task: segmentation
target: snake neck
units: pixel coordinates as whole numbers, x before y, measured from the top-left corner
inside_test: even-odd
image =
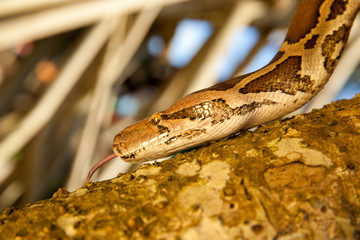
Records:
[[[216,92],[233,92],[234,96],[240,92],[243,102],[248,103],[256,99],[267,99],[273,101],[278,101],[288,105],[286,107],[286,112],[279,112],[279,114],[287,113],[295,110],[303,105],[307,102],[319,92],[327,82],[339,60],[348,39],[353,22],[360,8],[360,0],[301,0],[293,18],[286,37],[278,52],[269,64],[257,71],[218,84],[206,89],[196,92],[210,94]]]

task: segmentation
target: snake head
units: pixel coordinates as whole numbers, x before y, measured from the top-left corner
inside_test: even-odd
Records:
[[[162,119],[161,113],[155,113],[150,117],[140,121],[122,130],[114,137],[113,146],[113,151],[123,160],[129,162],[143,162],[165,157],[171,154],[166,148],[166,142],[170,138],[170,135],[175,133],[179,134],[179,128],[174,125],[170,126],[167,126],[169,122]]]
[[[202,106],[204,107],[195,106],[194,109],[185,108],[180,111],[172,112],[159,112],[154,114],[150,117],[136,123],[122,130],[114,137],[113,148],[114,152],[125,161],[132,162],[141,162],[153,160],[166,157],[177,152],[194,146],[199,142],[203,142],[205,138],[200,138],[206,131],[205,122],[209,122],[213,118],[207,117],[212,114],[211,106]]]
[[[185,104],[191,96],[182,100],[181,105],[171,107],[165,111],[156,113],[151,116],[128,127],[121,131],[114,137],[113,150],[122,160],[130,162],[141,162],[153,160],[166,157],[172,154],[198,145],[204,142],[224,137],[230,134],[241,125],[237,124],[230,127],[222,123],[225,121],[231,121],[234,110],[229,107],[223,99],[216,99],[200,101],[196,104]]]

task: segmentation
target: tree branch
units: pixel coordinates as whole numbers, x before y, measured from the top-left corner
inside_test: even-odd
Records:
[[[236,137],[219,141],[186,153],[176,155],[173,159],[156,164],[143,166],[134,173],[125,174],[111,180],[90,184],[71,193],[62,188],[50,199],[41,201],[18,210],[11,208],[4,211],[0,217],[0,239],[11,239],[17,236],[27,237],[62,238],[74,237],[79,238],[140,239],[239,239],[264,239],[315,238],[334,239],[357,238],[360,234],[360,181],[359,176],[360,170],[360,94],[355,99],[339,101],[305,115],[298,115],[293,118],[260,127],[255,132],[245,131]]]

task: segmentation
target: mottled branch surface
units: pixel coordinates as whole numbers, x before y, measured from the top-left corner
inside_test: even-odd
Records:
[[[29,205],[21,209],[6,209],[0,217],[0,239],[47,239],[51,238],[66,239],[165,239],[360,239],[360,94],[355,99],[339,101],[311,113],[261,127],[254,132],[243,132],[237,137],[212,143],[207,146],[182,154],[177,154],[173,159],[156,164],[142,166],[137,172],[122,175],[114,179],[97,183],[92,183],[72,193],[68,193],[65,189],[59,189],[52,198]]]

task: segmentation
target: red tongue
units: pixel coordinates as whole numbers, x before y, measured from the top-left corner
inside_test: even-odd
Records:
[[[118,156],[114,153],[101,160],[92,167],[89,172],[87,177],[85,185],[86,184],[90,181],[90,180],[93,174],[103,165],[112,159]]]

